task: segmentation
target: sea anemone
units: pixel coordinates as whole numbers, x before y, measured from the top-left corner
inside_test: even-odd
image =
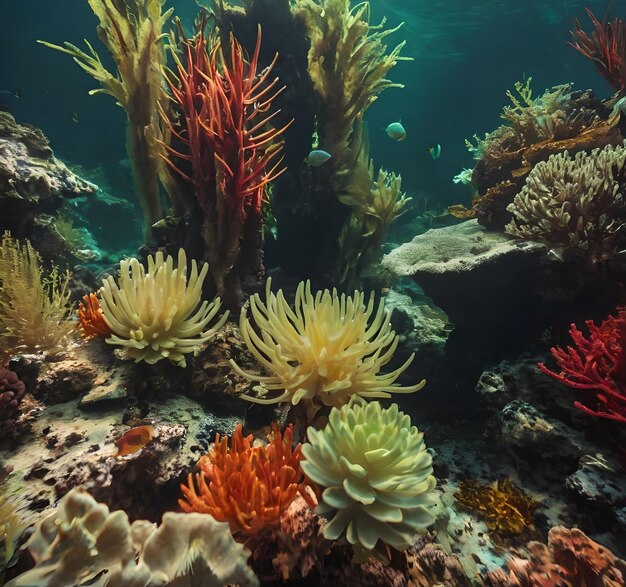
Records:
[[[240,533],[251,536],[278,522],[281,516],[299,492],[313,506],[315,505],[306,490],[306,483],[300,466],[301,445],[292,448],[293,436],[293,427],[289,424],[283,436],[277,428],[273,426],[273,435],[266,446],[253,444],[253,435],[243,436],[241,423],[234,432],[229,448],[228,437],[217,436],[213,450],[198,461],[200,472],[195,475],[189,474],[187,485],[180,484],[185,498],[178,501],[184,511],[210,514],[219,522],[228,522],[233,533]]]
[[[191,264],[191,273],[187,279],[187,261],[185,251],[181,248],[178,254],[178,263],[175,269],[173,257],[165,257],[159,250],[154,257],[149,255],[147,272],[136,258],[120,261],[119,285],[111,275],[105,279],[99,292],[103,317],[113,333],[105,342],[123,347],[120,352],[122,357],[153,364],[166,357],[178,366],[186,367],[185,354],[192,352],[212,337],[227,319],[228,312],[224,313],[212,328],[205,328],[219,311],[221,303],[218,297],[213,302],[201,301],[202,286],[208,271],[208,264],[204,264],[199,273],[195,259]]]
[[[290,308],[281,290],[275,296],[271,291],[271,280],[267,279],[266,304],[255,294],[241,313],[240,330],[247,347],[262,366],[273,375],[263,376],[245,372],[231,360],[231,366],[240,375],[252,381],[259,381],[269,390],[284,390],[281,394],[271,398],[241,396],[253,402],[267,404],[289,401],[295,406],[302,400],[316,401],[326,406],[342,406],[355,394],[364,398],[390,398],[390,392],[410,393],[423,388],[424,381],[405,388],[394,383],[412,361],[414,354],[399,368],[388,374],[378,374],[382,367],[391,360],[398,344],[398,337],[391,328],[389,317],[381,301],[374,316],[375,303],[373,294],[365,307],[363,292],[355,291],[354,296],[338,295],[336,291],[320,291],[313,297],[309,282],[300,282],[296,292],[294,309]],[[259,335],[248,317],[248,309],[259,331]]]
[[[396,404],[384,410],[378,401],[367,403],[357,398],[348,404],[331,410],[328,423],[323,430],[307,429],[308,442],[302,445],[303,460],[301,466],[307,477],[323,489],[317,513],[329,515],[330,519],[322,531],[327,539],[335,540],[345,533],[349,543],[367,551],[374,549],[379,540],[401,551],[411,545],[415,532],[431,525],[435,519],[429,508],[435,504],[435,479],[432,473],[432,459],[423,442],[423,435],[411,424],[410,417],[399,411]]]

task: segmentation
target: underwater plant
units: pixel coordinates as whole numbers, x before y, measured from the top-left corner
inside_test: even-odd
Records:
[[[626,25],[621,18],[615,17],[612,22],[608,22],[606,16],[601,23],[591,10],[586,8],[587,14],[596,29],[590,34],[584,31],[578,19],[574,19],[574,31],[571,32],[572,38],[570,45],[587,58],[593,62],[596,69],[611,85],[614,89],[623,95],[626,84]]]
[[[626,147],[613,147],[609,145],[603,149],[594,149],[591,153],[579,152],[572,158],[567,151],[549,156],[548,161],[538,163],[528,175],[525,185],[507,209],[513,216],[513,220],[504,228],[507,233],[520,238],[541,242],[560,251],[576,249],[584,251],[586,256],[592,261],[604,260],[612,254],[626,215],[626,202],[623,191],[626,181]]]
[[[161,251],[148,256],[147,270],[136,258],[121,260],[118,283],[112,275],[107,277],[98,293],[103,317],[113,334],[105,342],[122,347],[119,352],[122,358],[154,364],[165,357],[181,368],[186,366],[185,354],[192,352],[211,338],[226,322],[228,311],[223,314],[211,328],[206,327],[220,311],[221,301],[217,297],[213,302],[201,301],[202,285],[208,271],[208,265],[204,263],[199,273],[196,261],[191,261],[191,273],[187,275],[187,260],[185,252],[181,247],[178,254],[177,266],[174,268],[174,259],[168,255],[166,259]]]
[[[164,0],[87,0],[94,13],[99,18],[98,36],[110,53],[117,70],[117,75],[108,71],[93,47],[86,41],[88,52],[83,51],[69,42],[64,42],[62,46],[43,41],[38,41],[46,46],[70,55],[79,66],[101,84],[100,88],[91,90],[90,94],[104,93],[111,95],[126,112],[127,118],[126,146],[132,168],[133,176],[148,226],[151,226],[163,216],[159,180],[159,174],[163,175],[159,143],[165,138],[161,125],[158,107],[167,108],[167,97],[164,91],[162,77],[166,61],[164,40],[167,36],[163,29],[173,12],[173,7],[163,12]],[[164,186],[170,185],[165,179]]]
[[[282,435],[275,423],[265,446],[256,444],[252,435],[243,436],[242,424],[238,424],[232,437],[222,437],[218,434],[214,445],[210,452],[198,461],[200,472],[195,475],[189,474],[187,484],[180,484],[185,498],[178,501],[184,511],[211,515],[220,522],[227,522],[234,535],[253,536],[278,523],[281,516],[299,493],[313,508],[316,504],[310,495],[300,466],[301,446],[293,447],[293,425],[289,425]]]
[[[212,37],[207,41],[202,30],[194,40],[187,40],[181,32],[185,63],[175,54],[178,72],[167,77],[176,108],[165,118],[171,133],[177,142],[172,145],[164,144],[164,159],[174,171],[193,186],[203,219],[202,231],[207,258],[217,294],[223,297],[227,306],[234,309],[240,306],[242,280],[255,280],[262,271],[262,250],[264,218],[263,205],[267,200],[266,189],[286,168],[281,168],[283,143],[280,137],[292,122],[275,129],[270,123],[278,113],[271,105],[285,87],[277,87],[278,78],[270,79],[278,54],[262,72],[257,71],[262,32],[259,27],[255,49],[248,63],[244,58],[242,48],[232,34],[228,51],[223,50],[219,39]]]
[[[3,581],[2,569],[11,561],[15,552],[15,547],[24,528],[22,522],[15,509],[15,505],[9,501],[4,484],[0,484],[0,581]]]
[[[612,420],[626,424],[626,308],[618,308],[617,315],[606,318],[599,326],[590,320],[585,323],[590,334],[587,338],[575,325],[571,324],[569,333],[575,346],[553,347],[551,351],[560,369],[559,373],[551,370],[543,363],[539,363],[538,367],[544,373],[572,388],[594,392],[593,400],[575,401],[574,406],[589,415]]]
[[[344,535],[357,552],[364,551],[366,555],[375,548],[379,541],[402,551],[412,543],[416,533],[434,523],[435,519],[429,508],[436,503],[435,484],[431,456],[424,445],[423,436],[411,422],[410,417],[398,410],[397,403],[384,410],[378,401],[367,402],[358,398],[348,404],[331,410],[327,425],[321,431],[309,426],[307,433],[308,442],[302,445],[303,460],[301,466],[307,477],[322,489],[320,504],[316,511],[330,519],[322,528],[326,539],[335,540]]]
[[[473,480],[464,481],[459,485],[459,490],[455,495],[455,499],[468,508],[478,513],[484,520],[489,530],[501,538],[521,535],[527,533],[534,525],[534,512],[539,505],[520,488],[516,486],[510,478],[504,477],[491,484],[483,485]]]
[[[105,338],[111,335],[112,331],[105,319],[100,304],[98,297],[95,293],[91,293],[83,297],[78,308],[77,313],[79,328],[82,335],[85,339],[100,338]]]
[[[49,271],[44,271],[40,257],[28,240],[23,243],[11,237],[10,232],[5,232],[0,243],[0,324],[4,330],[0,334],[0,339],[10,348],[16,351],[56,353],[61,350],[74,331],[74,325],[68,318],[70,296],[69,283],[71,276],[70,271],[63,272],[54,264]]]
[[[39,522],[27,545],[36,566],[7,583],[7,587],[20,587],[28,585],[68,586],[97,585],[113,587],[133,587],[151,585],[186,587],[201,585],[212,587],[234,584],[244,587],[258,587],[259,581],[247,564],[248,550],[233,540],[227,525],[207,515],[166,512],[159,527],[146,520],[137,520],[130,524],[126,513],[120,510],[111,513],[105,504],[96,502],[87,492],[75,487],[60,500],[54,512]]]
[[[390,398],[392,393],[411,393],[425,386],[425,380],[406,388],[394,382],[413,360],[414,354],[401,366],[391,373],[379,374],[381,368],[391,360],[398,344],[398,337],[391,328],[389,317],[382,300],[376,309],[373,293],[365,306],[365,294],[356,290],[354,296],[338,295],[337,291],[319,291],[313,297],[310,282],[301,282],[297,288],[293,310],[289,305],[280,289],[277,295],[271,291],[271,279],[267,279],[266,302],[262,302],[258,293],[252,296],[240,315],[240,330],[247,347],[257,360],[272,375],[264,376],[244,371],[231,359],[230,364],[235,372],[251,381],[258,381],[269,390],[283,390],[280,394],[270,398],[244,395],[243,399],[262,404],[289,402],[294,405],[304,400],[315,407],[344,405],[354,395],[366,398]],[[253,319],[248,319],[248,310]]]

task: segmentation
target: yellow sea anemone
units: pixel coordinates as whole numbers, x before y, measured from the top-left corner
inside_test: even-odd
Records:
[[[185,354],[192,352],[212,337],[227,319],[228,312],[224,313],[212,328],[205,328],[220,310],[221,300],[217,297],[213,302],[201,301],[202,285],[208,271],[208,265],[204,263],[199,274],[196,260],[192,260],[190,276],[187,280],[187,261],[185,251],[181,248],[178,254],[178,263],[175,269],[173,257],[169,256],[165,259],[162,251],[153,256],[149,255],[147,272],[137,259],[122,260],[120,264],[119,285],[111,275],[105,279],[99,292],[104,319],[111,329],[112,335],[106,339],[107,343],[123,347],[120,351],[122,358],[130,358],[152,364],[165,358],[182,367],[186,365]]]
[[[300,465],[306,476],[323,489],[317,512],[331,517],[323,530],[324,536],[331,540],[337,539],[345,532],[348,542],[367,551],[373,550],[379,540],[399,550],[407,548],[412,542],[416,531],[434,524],[435,518],[430,508],[436,504],[435,479],[432,473],[432,459],[423,442],[423,435],[411,424],[410,417],[399,411],[396,404],[384,410],[377,400],[368,404],[359,399],[348,404],[331,410],[328,423],[323,430],[307,429],[308,442],[302,445],[303,460]]]
[[[289,306],[281,290],[276,295],[271,292],[271,282],[268,278],[265,304],[256,293],[242,311],[240,319],[241,334],[248,348],[257,360],[271,375],[263,376],[243,371],[232,359],[230,365],[240,375],[252,381],[259,381],[269,390],[283,390],[282,394],[269,398],[241,396],[253,402],[267,404],[289,401],[294,405],[304,399],[328,406],[342,406],[355,394],[364,398],[389,398],[390,392],[411,393],[422,388],[426,381],[405,388],[394,382],[411,363],[413,355],[399,368],[388,374],[378,374],[382,367],[391,360],[398,344],[398,337],[391,328],[389,317],[381,301],[374,316],[375,302],[372,294],[366,307],[363,293],[355,291],[354,296],[338,295],[336,291],[320,291],[313,297],[309,281],[298,284],[294,310]],[[247,317],[250,312],[258,331]]]

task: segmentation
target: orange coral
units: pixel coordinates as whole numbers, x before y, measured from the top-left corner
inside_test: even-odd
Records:
[[[234,432],[229,448],[228,437],[217,436],[213,450],[198,461],[200,472],[195,475],[195,484],[191,472],[188,477],[187,485],[180,484],[185,499],[178,500],[181,507],[185,512],[208,513],[218,520],[228,522],[233,533],[240,533],[251,536],[276,523],[298,493],[314,507],[313,500],[307,491],[303,473],[300,467],[301,451],[300,443],[293,449],[293,426],[289,425],[282,436],[275,423],[272,427],[273,434],[266,446],[253,445],[253,435],[243,436],[241,423]]]
[[[82,334],[86,339],[90,339],[98,337],[108,337],[113,333],[105,320],[96,294],[91,293],[82,297],[83,301],[79,303],[79,307],[77,313],[79,321],[79,326]]]

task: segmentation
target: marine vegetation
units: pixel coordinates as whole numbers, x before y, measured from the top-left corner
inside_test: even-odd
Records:
[[[350,403],[331,410],[327,425],[321,431],[310,427],[307,432],[308,443],[303,444],[302,451],[304,458],[301,465],[307,477],[322,489],[320,504],[316,511],[328,517],[328,523],[323,526],[323,535],[330,540],[336,540],[344,535],[357,553],[370,553],[379,542],[403,551],[412,543],[416,531],[422,530],[434,523],[435,519],[429,508],[435,504],[435,479],[432,473],[432,459],[423,442],[423,436],[411,422],[410,417],[398,410],[397,403],[384,410],[378,401],[368,402],[356,399]]]
[[[362,279],[372,272],[382,255],[382,250],[390,225],[406,211],[406,206],[412,200],[401,191],[402,176],[379,168],[377,179],[374,179],[374,167],[373,160],[369,158],[369,145],[367,140],[363,140],[357,166],[355,167],[352,181],[344,193],[339,195],[340,202],[351,207],[351,212],[345,223],[339,239],[340,271],[337,279],[346,288],[360,287]]]
[[[99,38],[109,51],[117,69],[116,75],[106,69],[95,49],[86,40],[87,52],[66,41],[62,46],[42,41],[40,43],[70,55],[78,65],[100,83],[100,88],[91,90],[90,94],[110,94],[126,112],[127,118],[126,146],[133,172],[133,176],[148,226],[163,218],[159,182],[162,163],[157,154],[159,150],[158,141],[165,139],[161,126],[158,106],[167,108],[167,99],[162,82],[162,70],[166,63],[166,58],[163,29],[173,12],[173,7],[163,13],[162,8],[166,0],[87,0],[100,22],[98,29]]]
[[[15,547],[21,533],[24,529],[21,519],[16,513],[14,505],[9,500],[6,494],[4,485],[0,484],[0,569],[3,569],[11,560],[15,552]],[[4,580],[1,570],[0,570],[0,581]]]
[[[107,338],[112,334],[112,330],[107,323],[101,308],[99,299],[95,293],[91,293],[82,297],[77,311],[78,323],[81,334],[85,339],[102,338]]]
[[[189,474],[187,484],[180,484],[185,498],[178,501],[184,511],[211,515],[220,522],[227,522],[235,536],[253,536],[278,523],[281,516],[298,493],[314,508],[315,503],[308,491],[304,476],[300,467],[301,453],[300,443],[293,449],[293,425],[288,425],[283,436],[275,425],[266,445],[253,444],[254,437],[250,435],[244,437],[240,423],[230,439],[218,435],[212,450],[198,461],[200,472],[195,475]]]
[[[281,167],[282,135],[290,123],[275,129],[269,124],[278,112],[271,104],[284,88],[278,87],[278,78],[270,78],[277,54],[269,65],[260,72],[258,62],[261,45],[261,32],[259,28],[255,51],[247,63],[240,45],[232,35],[228,51],[223,50],[219,39],[212,37],[205,41],[202,29],[194,40],[186,39],[181,31],[184,60],[176,56],[177,72],[167,76],[175,107],[164,117],[174,140],[172,145],[164,144],[164,159],[171,168],[193,187],[200,210],[188,209],[187,214],[200,214],[206,255],[217,295],[224,297],[227,307],[239,308],[243,281],[254,281],[262,271],[263,205],[267,200],[267,186],[285,170]]]
[[[68,318],[68,306],[70,298],[69,283],[71,276],[70,271],[63,272],[55,265],[45,272],[39,255],[27,240],[23,243],[11,237],[10,233],[5,232],[0,243],[0,330],[0,340],[3,346],[22,351],[55,353],[61,350],[74,331],[74,325]]]
[[[513,220],[505,227],[505,231],[514,236],[543,243],[559,251],[579,249],[592,261],[601,261],[611,256],[618,243],[626,215],[626,201],[623,191],[626,186],[626,148],[608,146],[603,149],[594,149],[591,153],[579,152],[572,158],[567,151],[551,155],[547,161],[538,163],[528,175],[525,185],[507,209],[513,216]]]
[[[258,381],[268,390],[282,390],[274,397],[241,396],[252,402],[266,404],[289,402],[294,406],[303,400],[315,410],[323,406],[343,406],[355,395],[365,398],[390,398],[392,393],[411,393],[425,386],[425,381],[406,387],[394,383],[414,359],[412,354],[401,367],[387,374],[379,374],[381,368],[391,360],[398,345],[398,337],[391,328],[389,317],[382,300],[376,309],[373,293],[365,306],[365,295],[357,290],[352,297],[329,290],[319,291],[313,297],[310,282],[301,282],[296,290],[294,308],[290,307],[281,289],[276,295],[271,290],[271,280],[267,279],[265,304],[256,293],[243,309],[240,318],[241,335],[251,353],[270,375],[266,376],[243,371],[232,359],[230,363],[236,373],[252,381]]]
[[[103,317],[112,332],[111,336],[106,339],[106,343],[122,347],[119,351],[121,358],[153,364],[165,358],[181,368],[186,366],[185,354],[192,352],[206,342],[222,327],[228,316],[228,312],[224,313],[211,328],[206,327],[220,311],[221,301],[217,297],[213,302],[201,301],[203,283],[208,271],[207,263],[203,264],[199,273],[195,259],[191,263],[191,270],[188,276],[186,255],[184,249],[178,251],[177,267],[174,267],[174,259],[168,255],[166,259],[161,251],[148,256],[147,269],[135,258],[121,260],[118,281],[112,276],[107,277],[98,293]]]
[[[110,512],[108,506],[97,502],[84,490],[75,487],[60,500],[54,512],[39,522],[26,547],[35,561],[35,567],[8,583],[6,587],[17,587],[25,585],[77,585],[94,584],[92,579],[104,573],[97,581],[98,586],[129,587],[140,585],[175,585],[183,587],[199,584],[215,587],[233,583],[243,587],[255,587],[259,585],[258,580],[247,564],[249,551],[233,540],[227,525],[207,515],[166,512],[159,527],[145,520],[137,520],[130,524],[126,513],[121,510]]]
[[[464,481],[460,485],[459,490],[455,495],[455,499],[471,510],[479,514],[486,524],[489,530],[501,538],[518,536],[526,534],[534,528],[534,514],[538,504],[521,489],[515,485],[511,479],[506,477],[488,485],[482,485],[473,480]]]
[[[570,387],[591,392],[583,401],[574,401],[574,406],[589,415],[607,419],[626,424],[626,342],[626,308],[618,308],[617,315],[606,318],[599,326],[589,319],[585,323],[589,332],[588,338],[572,323],[569,332],[574,345],[565,348],[553,347],[551,351],[561,371],[551,371],[543,362],[538,365],[540,370]]]
[[[594,26],[595,30],[589,34],[584,31],[578,19],[574,19],[574,29],[571,33],[572,39],[571,45],[578,51],[593,62],[596,69],[610,84],[619,94],[623,95],[626,84],[626,25],[621,18],[615,17],[611,23],[605,18],[601,23],[588,7],[586,11]]]

